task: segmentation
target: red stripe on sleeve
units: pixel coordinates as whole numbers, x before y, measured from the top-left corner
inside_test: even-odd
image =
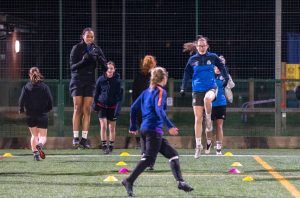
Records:
[[[162,88],[158,86],[159,92],[158,106],[159,107],[160,107],[162,103],[163,89]]]

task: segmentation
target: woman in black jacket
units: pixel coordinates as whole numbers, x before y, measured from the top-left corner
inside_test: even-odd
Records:
[[[94,44],[94,31],[90,28],[85,28],[82,33],[81,37],[82,41],[74,46],[73,47],[70,55],[71,77],[69,88],[71,95],[73,98],[74,109],[73,116],[73,134],[74,138],[73,141],[73,145],[76,149],[80,146],[84,148],[88,148],[90,147],[87,141],[87,136],[90,123],[90,116],[91,106],[93,101],[93,97],[95,86],[95,70],[99,63],[103,65],[102,69],[105,70],[106,64],[106,59],[100,47]],[[79,142],[79,136],[80,122],[82,119],[82,137]]]
[[[94,99],[94,102],[92,106],[94,110],[98,112],[98,114],[100,125],[100,136],[102,143],[102,149],[104,154],[108,154],[112,152],[116,134],[116,121],[120,113],[123,94],[123,90],[121,86],[121,82],[120,75],[114,71],[116,70],[115,63],[110,60],[107,64],[107,71],[101,76],[97,79],[96,88]],[[109,129],[109,143],[107,143],[107,136],[106,132],[108,127]]]
[[[47,140],[48,117],[48,113],[52,108],[53,101],[51,93],[49,88],[43,81],[43,77],[37,67],[32,67],[29,71],[30,82],[27,83],[22,89],[21,94],[19,100],[19,113],[24,113],[26,109],[26,118],[27,124],[31,133],[31,145],[32,151],[34,155],[34,160],[40,161],[40,158],[45,159],[45,154],[42,150]]]
[[[142,92],[148,88],[149,88],[150,83],[151,69],[155,68],[157,65],[157,61],[155,57],[151,55],[147,55],[141,60],[140,70],[137,75],[134,79],[132,89],[132,102],[134,102],[139,96]],[[143,155],[145,151],[145,144],[141,138],[137,136],[136,137],[136,141],[139,146],[140,143],[141,147],[141,151]],[[141,111],[139,111],[137,115],[138,124],[142,124],[142,118]],[[154,162],[150,164],[149,169],[149,170],[153,170],[153,165],[154,167],[155,159]],[[129,138],[127,141],[129,142]]]

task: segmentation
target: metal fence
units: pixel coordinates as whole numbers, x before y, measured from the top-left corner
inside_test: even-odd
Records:
[[[17,114],[17,103],[21,86],[26,82],[28,69],[33,66],[38,66],[44,75],[52,91],[55,102],[55,108],[50,117],[49,135],[54,136],[71,136],[71,124],[72,102],[68,90],[68,84],[70,76],[69,63],[69,56],[72,46],[78,42],[82,30],[86,27],[91,27],[95,30],[97,42],[103,50],[107,58],[116,62],[117,68],[123,79],[125,90],[125,97],[122,114],[118,122],[119,134],[126,134],[128,125],[128,108],[131,103],[130,89],[132,80],[138,71],[139,62],[144,55],[149,54],[156,56],[159,64],[167,68],[173,84],[168,88],[169,96],[173,98],[173,107],[169,107],[171,119],[185,130],[187,135],[192,134],[193,118],[190,94],[184,100],[177,95],[184,68],[189,55],[182,52],[182,45],[186,42],[194,40],[196,35],[201,34],[207,36],[210,40],[210,51],[224,55],[231,74],[236,83],[234,90],[234,103],[228,106],[228,118],[225,123],[225,134],[230,135],[264,136],[273,135],[299,135],[299,102],[294,98],[293,87],[299,84],[300,44],[300,2],[296,0],[249,0],[239,1],[217,0],[105,0],[99,1],[93,0],[87,1],[69,0],[47,1],[3,0],[0,6],[0,80],[1,84],[0,115],[1,123],[0,136],[20,136],[27,135],[27,130],[23,118]],[[95,114],[92,120],[91,133],[98,134],[98,122]]]

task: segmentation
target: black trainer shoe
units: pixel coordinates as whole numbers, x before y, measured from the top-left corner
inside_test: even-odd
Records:
[[[125,179],[122,181],[122,184],[125,188],[129,197],[133,197],[134,196],[133,191],[133,187],[132,189],[133,185]]]
[[[183,181],[179,181],[178,184],[178,189],[182,190],[186,192],[190,192],[194,190],[190,185]]]
[[[205,154],[209,154],[212,146],[212,141],[211,143],[206,145],[206,147]]]
[[[109,145],[108,147],[108,151],[110,155],[111,154],[113,150],[113,145]]]
[[[45,159],[46,156],[42,149],[43,147],[42,143],[40,143],[36,145],[36,149],[38,150],[39,154],[42,159]]]
[[[153,171],[154,169],[154,164],[150,164],[147,170],[149,171]]]
[[[73,138],[73,147],[77,149],[79,146],[79,141],[80,143],[79,138]]]
[[[34,160],[35,161],[40,161],[40,157],[38,152],[36,152],[33,154]]]
[[[81,138],[80,142],[79,143],[80,147],[81,147],[85,149],[89,149],[90,147],[89,143],[88,145],[88,140],[84,138]]]

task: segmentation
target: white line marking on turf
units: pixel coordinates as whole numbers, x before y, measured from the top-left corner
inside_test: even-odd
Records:
[[[132,157],[139,157],[142,155],[132,155],[128,156],[112,155],[61,155],[49,154],[45,156],[51,158],[71,158],[88,157],[119,157],[123,159],[125,158]],[[259,156],[263,157],[288,158],[300,158],[300,156],[298,155],[273,155],[269,154],[271,155],[259,155]],[[243,155],[226,156],[208,155],[201,155],[201,157],[199,158],[206,157],[225,157],[229,158],[238,157],[253,157],[258,155]],[[194,155],[178,155],[181,157],[194,157]],[[12,157],[23,157],[30,156],[31,158],[31,155],[26,155],[20,156],[16,155]],[[195,160],[197,160],[196,158]]]

